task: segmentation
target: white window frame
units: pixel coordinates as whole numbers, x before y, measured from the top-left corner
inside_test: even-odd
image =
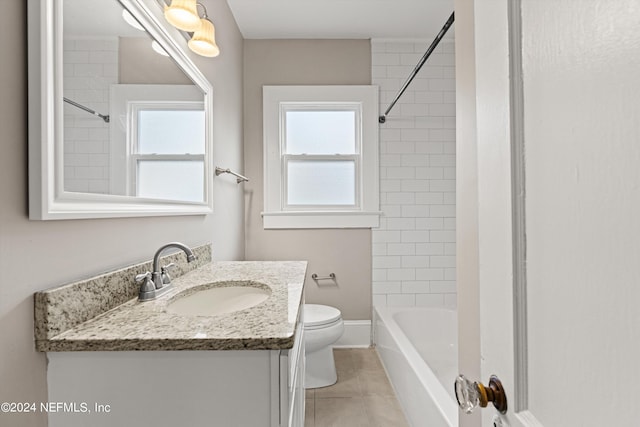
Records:
[[[379,226],[379,207],[378,112],[378,86],[353,86],[263,86],[264,177],[264,198],[263,225],[265,229],[304,228],[371,228]],[[339,111],[350,110],[356,112],[356,155],[335,155],[285,154],[285,112],[298,110],[309,111],[314,109],[325,111]],[[308,205],[290,205],[287,201],[287,162],[293,160],[345,160],[354,159],[356,167],[355,188],[355,206]]]
[[[138,152],[139,142],[138,134],[139,128],[138,124],[140,111],[159,110],[169,111],[190,110],[195,110],[204,111],[204,104],[201,102],[185,101],[174,102],[158,101],[151,101],[139,102],[133,101],[128,103],[128,122],[129,130],[128,134],[132,138],[128,143],[129,150],[128,157],[128,173],[131,179],[128,180],[130,186],[129,190],[129,194],[139,197],[137,189],[139,177],[138,170],[138,161],[201,161],[205,164],[205,154],[142,154]],[[206,175],[203,178],[203,188],[206,188]],[[203,201],[207,195],[203,193]],[[206,166],[203,170],[206,174]]]
[[[131,104],[157,104],[164,101],[172,104],[187,103],[196,103],[204,107],[207,111],[206,98],[204,103],[202,97],[202,91],[195,85],[162,85],[140,84],[117,84],[111,86],[109,103],[111,107],[110,134],[110,193],[125,196],[133,196],[135,187],[130,185],[132,172],[129,159],[132,151],[131,147],[133,138],[131,132],[138,130],[131,123]],[[213,150],[211,136],[211,115],[205,117],[206,124],[205,159],[205,202],[207,209],[206,213],[212,212],[212,204],[213,172],[211,166],[213,164],[212,155]],[[200,205],[203,203],[185,202],[176,202],[181,206]],[[144,201],[156,199],[139,199]]]
[[[297,102],[281,102],[280,107],[280,129],[286,129],[286,113],[293,111],[350,111],[355,113],[355,154],[291,154],[287,153],[285,132],[280,132],[281,156],[281,169],[284,176],[282,180],[282,211],[334,211],[338,210],[351,211],[359,211],[361,207],[360,185],[362,142],[362,130],[361,121],[362,111],[361,104],[357,102],[332,103],[316,102],[308,104]],[[315,161],[313,160],[324,161],[336,160],[341,161],[353,161],[355,166],[355,205],[297,205],[289,203],[287,194],[288,182],[288,161]]]

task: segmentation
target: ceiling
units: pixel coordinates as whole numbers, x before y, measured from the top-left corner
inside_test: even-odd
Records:
[[[71,36],[114,37],[120,36],[137,37],[148,37],[146,33],[132,27],[124,21],[122,16],[123,8],[117,1],[103,1],[93,0],[89,2],[86,0],[64,0],[63,5],[64,32],[65,36]]]
[[[453,0],[270,0],[227,0],[241,32],[246,39],[271,39],[294,38],[316,39],[359,38],[363,39],[374,38],[405,38],[416,39],[433,38],[440,30],[453,11]],[[448,31],[447,38],[453,38],[453,31]]]

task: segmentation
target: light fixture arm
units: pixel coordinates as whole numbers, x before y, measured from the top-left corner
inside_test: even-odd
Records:
[[[208,19],[208,15],[206,7],[205,7],[202,3],[198,2],[196,4],[196,9],[197,11],[197,6],[201,6],[204,12],[202,19]]]
[[[206,7],[202,3],[198,2],[196,4],[196,9],[197,11],[197,6],[201,6],[204,12],[204,16],[201,18],[208,19],[208,15]],[[169,0],[169,4],[167,4],[167,0],[158,0],[158,2],[163,8],[169,5],[170,4],[170,0]]]

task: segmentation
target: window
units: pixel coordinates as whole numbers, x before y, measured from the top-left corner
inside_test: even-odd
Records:
[[[316,106],[312,105],[292,105],[282,104],[284,124],[283,141],[284,148],[282,156],[284,164],[285,182],[285,210],[325,210],[334,208],[351,209],[358,209],[358,199],[357,177],[359,170],[360,139],[358,134],[359,110],[349,105]]]
[[[164,103],[131,103],[132,139],[130,161],[130,176],[135,177],[131,182],[131,193],[139,197],[157,199],[166,199],[190,202],[202,202],[204,198],[204,176],[205,140],[204,111],[201,103],[182,103],[171,105]]]
[[[167,200],[184,205],[211,205],[212,175],[211,118],[205,115],[205,106],[209,101],[198,87],[191,85],[117,84],[110,87],[110,155],[109,160],[110,192],[115,195],[134,196],[145,199],[144,203]]]
[[[378,226],[378,165],[377,86],[264,86],[263,91],[264,115],[265,195],[264,228],[366,228]]]

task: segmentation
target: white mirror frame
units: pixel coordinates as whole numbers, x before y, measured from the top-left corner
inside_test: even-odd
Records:
[[[130,217],[207,214],[212,212],[212,185],[213,181],[212,160],[212,86],[186,53],[186,41],[180,32],[165,22],[160,4],[155,0],[117,0],[126,9],[145,27],[150,35],[161,44],[178,65],[204,93],[206,146],[205,153],[205,194],[203,203],[178,202],[113,195],[78,193],[64,191],[62,166],[63,154],[63,119],[62,0],[28,0],[28,11],[29,151],[29,219],[36,220]]]

